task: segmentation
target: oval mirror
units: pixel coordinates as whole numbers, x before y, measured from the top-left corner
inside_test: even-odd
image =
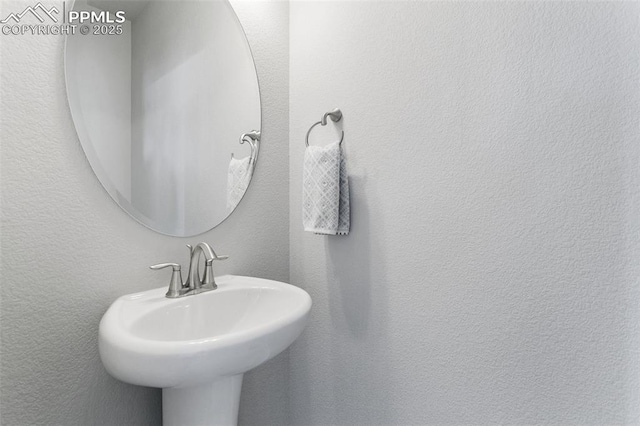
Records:
[[[249,185],[258,155],[261,118],[260,96],[255,66],[245,34],[228,0],[193,1],[189,0],[76,0],[69,12],[70,23],[76,25],[75,33],[66,37],[65,71],[69,104],[79,139],[93,170],[108,193],[129,214],[147,227],[164,234],[175,236],[193,236],[211,229],[223,221],[235,208]]]

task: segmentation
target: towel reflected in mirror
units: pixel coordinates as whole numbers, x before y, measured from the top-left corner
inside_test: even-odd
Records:
[[[228,170],[227,195],[227,210],[229,213],[234,210],[242,198],[248,187],[252,177],[255,162],[251,155],[237,160],[232,154]]]

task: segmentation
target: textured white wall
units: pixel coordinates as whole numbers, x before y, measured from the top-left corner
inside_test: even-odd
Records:
[[[167,285],[168,275],[147,270],[148,265],[162,261],[186,261],[186,243],[210,242],[218,251],[232,255],[215,273],[234,273],[288,280],[288,189],[285,183],[288,178],[288,5],[280,1],[257,4],[260,14],[253,13],[250,4],[241,4],[239,16],[249,35],[260,79],[263,107],[263,143],[254,179],[242,203],[230,218],[214,230],[197,237],[182,239],[158,235],[135,222],[112,201],[91,171],[77,138],[66,101],[63,62],[63,36],[1,36],[1,150],[1,306],[0,407],[3,425],[156,425],[160,423],[160,391],[127,385],[110,378],[103,369],[97,351],[97,324],[110,303],[121,294]],[[246,424],[260,417],[276,425],[285,413],[286,353],[246,376],[243,397],[253,402],[251,406],[244,405],[240,416]],[[28,2],[1,1],[2,13],[22,10]],[[61,5],[56,1],[42,1],[48,7]],[[263,391],[268,384],[275,386],[268,393]]]
[[[314,302],[310,326],[289,352],[291,425],[551,424],[639,424],[638,348],[640,253],[640,2],[292,2],[290,34],[290,220],[291,281],[308,289]],[[347,237],[322,237],[302,232],[300,209],[302,158],[305,132],[323,113],[337,106],[344,112],[345,145],[352,190],[352,233]],[[313,130],[318,140],[333,140],[337,132],[327,128]]]

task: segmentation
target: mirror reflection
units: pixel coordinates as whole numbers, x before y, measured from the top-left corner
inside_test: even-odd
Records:
[[[94,171],[107,191],[119,205],[141,223],[161,233],[177,236],[193,236],[209,230],[224,220],[235,208],[249,186],[259,152],[261,114],[258,82],[252,56],[242,28],[227,0],[189,1],[143,1],[83,0],[74,2],[73,10],[123,12],[126,18],[119,29],[107,34],[95,34],[93,29],[86,35],[79,32],[66,38],[65,67],[69,103],[80,141]]]

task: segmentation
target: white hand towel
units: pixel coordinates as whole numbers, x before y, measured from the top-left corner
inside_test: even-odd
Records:
[[[227,194],[227,211],[230,212],[235,208],[242,198],[247,189],[252,176],[253,168],[253,164],[250,157],[245,157],[240,159],[236,159],[232,157],[230,161],[228,171]]]
[[[313,232],[317,234],[332,235],[345,235],[349,234],[350,222],[349,189],[345,160],[339,143],[335,142],[324,147],[316,146],[310,146],[306,148],[303,167],[303,224],[305,231]]]

